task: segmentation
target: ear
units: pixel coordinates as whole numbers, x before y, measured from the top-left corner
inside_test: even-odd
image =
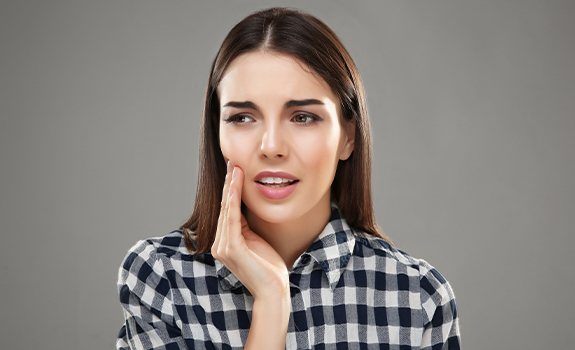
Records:
[[[350,121],[344,120],[344,144],[341,151],[340,156],[340,160],[347,160],[351,155],[354,149],[355,132],[356,128],[355,121],[353,120]]]

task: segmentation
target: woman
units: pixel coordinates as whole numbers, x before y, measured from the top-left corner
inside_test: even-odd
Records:
[[[272,8],[251,14],[230,30],[213,62],[207,89],[201,134],[200,171],[194,210],[187,222],[169,234],[138,241],[123,259],[118,278],[118,291],[126,320],[118,335],[117,348],[146,349],[197,348],[237,349],[384,348],[459,349],[460,335],[455,297],[449,282],[432,265],[397,248],[375,223],[370,189],[371,153],[370,128],[362,82],[354,62],[333,31],[317,18],[290,8]]]

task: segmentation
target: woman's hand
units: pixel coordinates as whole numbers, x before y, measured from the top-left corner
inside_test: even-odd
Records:
[[[241,197],[244,173],[237,165],[232,167],[228,160],[227,172],[224,185],[220,212],[215,240],[212,246],[211,253],[214,258],[221,261],[246,287],[255,299],[274,299],[289,293],[289,272],[283,258],[263,239],[250,229],[245,218],[241,212]],[[232,173],[229,169],[234,168]]]

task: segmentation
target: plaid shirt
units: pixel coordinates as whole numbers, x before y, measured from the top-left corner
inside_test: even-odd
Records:
[[[392,247],[381,238],[372,236],[351,228],[340,214],[339,208],[332,201],[330,221],[306,251],[295,261],[290,276],[292,310],[290,315],[285,349],[460,349],[460,332],[455,295],[450,284],[441,273],[425,260],[412,257],[405,251]],[[117,287],[125,321],[118,332],[116,349],[242,349],[249,332],[253,300],[252,295],[226,267],[207,253],[192,256],[186,249],[181,230],[175,230],[165,235],[138,241],[126,254],[119,269]]]

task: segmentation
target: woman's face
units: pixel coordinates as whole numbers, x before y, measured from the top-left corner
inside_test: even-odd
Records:
[[[267,222],[278,223],[297,219],[321,203],[329,205],[330,191],[338,162],[349,157],[353,149],[354,131],[353,124],[349,124],[345,130],[340,123],[338,100],[324,80],[308,71],[302,62],[288,55],[258,51],[241,54],[228,66],[218,87],[218,94],[220,102],[220,147],[226,162],[229,158],[244,171],[244,178],[241,198],[249,211]],[[282,171],[294,175],[299,181],[290,195],[282,199],[269,199],[258,190],[255,178],[261,171]],[[285,105],[289,101],[313,100],[311,104]],[[245,103],[241,107],[238,102]]]

